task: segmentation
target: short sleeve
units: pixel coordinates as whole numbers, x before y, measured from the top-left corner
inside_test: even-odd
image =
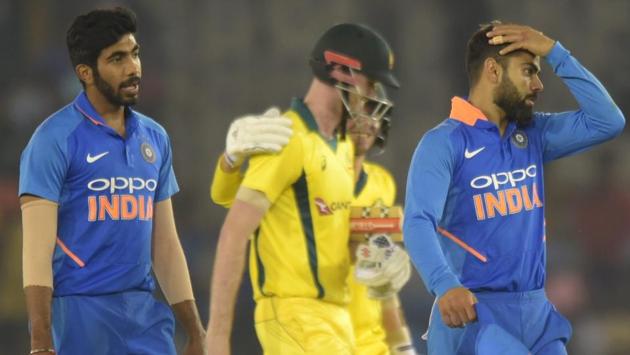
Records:
[[[22,153],[20,161],[19,192],[20,196],[27,194],[43,198],[58,203],[60,199],[69,162],[67,148],[67,136],[63,136],[55,135],[53,130],[47,130],[45,126],[41,126],[35,132],[28,144]]]
[[[172,150],[169,137],[165,135],[165,145],[163,148],[162,163],[160,167],[158,182],[158,187],[156,191],[155,200],[157,202],[167,199],[179,191],[178,185],[172,164]]]
[[[273,154],[262,154],[253,156],[250,160],[242,185],[248,188],[259,191],[264,193],[267,199],[273,204],[283,191],[294,183],[301,176],[304,166],[304,159],[303,134],[294,134],[287,145],[279,153]]]

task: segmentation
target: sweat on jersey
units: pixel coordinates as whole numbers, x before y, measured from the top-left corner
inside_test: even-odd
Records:
[[[172,166],[172,156],[169,138],[165,130],[150,118],[128,108],[125,112],[126,138],[122,137],[104,122],[83,92],[71,103],[45,120],[36,130],[22,154],[20,164],[19,195],[32,195],[55,202],[59,205],[58,216],[57,243],[53,258],[54,296],[103,294],[131,290],[153,290],[155,286],[151,273],[151,240],[154,204],[168,198],[179,190]]]
[[[517,292],[539,289],[545,285],[545,248],[543,164],[584,150],[619,135],[625,124],[624,116],[600,82],[589,72],[557,41],[546,59],[555,72],[565,83],[580,106],[580,110],[558,113],[535,113],[531,124],[523,129],[510,122],[503,136],[499,135],[498,127],[487,119],[481,111],[462,98],[453,97],[451,114],[447,119],[424,135],[414,154],[408,175],[405,206],[404,233],[406,247],[428,290],[438,297],[450,289],[462,285],[474,291],[494,291]]]

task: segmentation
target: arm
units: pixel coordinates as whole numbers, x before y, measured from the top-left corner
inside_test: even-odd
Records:
[[[227,208],[231,206],[234,201],[237,191],[243,179],[243,177],[240,171],[239,167],[233,167],[226,162],[225,154],[222,154],[217,164],[210,189],[211,198],[214,203]]]
[[[404,241],[413,262],[420,274],[428,290],[438,297],[438,307],[445,325],[452,327],[458,327],[477,318],[473,305],[476,301],[473,294],[467,289],[462,286],[458,278],[449,267],[438,240],[437,229],[439,220],[442,216],[454,168],[454,159],[448,135],[443,131],[434,130],[427,133],[423,138],[413,156],[407,183],[406,200],[406,210],[403,228]]]
[[[221,156],[217,164],[210,189],[211,198],[215,203],[228,208],[234,201],[237,191],[243,179],[240,170],[241,165],[246,159],[255,154],[266,153],[277,153],[287,144],[292,134],[291,125],[291,120],[280,116],[279,109],[272,107],[260,116],[251,115],[238,118],[231,124],[226,137],[226,150]]]
[[[23,280],[26,304],[31,331],[30,344],[31,350],[44,349],[54,349],[51,330],[51,304],[53,289],[52,260],[55,246],[57,225],[57,204],[50,201],[32,196],[22,196],[20,200],[22,208],[23,240]],[[54,352],[41,352],[43,354]]]
[[[451,270],[447,263],[438,240],[438,236],[436,230],[444,208],[451,180],[453,165],[451,149],[447,135],[440,131],[430,131],[422,139],[413,156],[408,176],[405,200],[405,216],[403,226],[404,241],[407,251],[429,291],[440,298],[449,289],[462,286],[457,277]]]
[[[397,295],[381,302],[382,306],[382,314],[383,324],[386,334],[386,341],[393,355],[411,355],[416,353],[411,336],[404,317],[398,296]]]
[[[230,339],[233,323],[233,318],[237,292],[240,285],[244,268],[247,243],[250,235],[256,230],[266,210],[255,202],[242,200],[237,198],[227,215],[220,233],[214,264],[211,285],[210,310],[210,316],[206,341],[209,350],[217,354],[230,354]],[[253,194],[263,198],[259,193],[249,190]]]
[[[490,42],[497,45],[510,44],[499,52],[505,54],[521,49],[526,50],[538,56],[544,56],[556,75],[562,79],[580,106],[580,110],[553,114],[541,114],[538,120],[543,126],[542,130],[544,154],[544,160],[549,161],[582,151],[612,138],[621,133],[625,124],[625,118],[602,84],[585,68],[559,43],[546,36],[542,33],[527,26],[513,25],[499,25],[489,32]]]
[[[167,300],[171,306],[178,320],[184,328],[188,336],[188,340],[186,354],[203,354],[203,341],[205,333],[196,307],[186,260],[176,229],[171,199],[169,198],[156,203],[154,211],[153,241],[153,268],[158,281]]]
[[[580,110],[553,114],[546,114],[541,117],[544,123],[543,132],[544,160],[549,161],[582,151],[605,141],[613,138],[621,133],[625,125],[625,119],[622,113],[601,83],[586,69],[560,44],[556,43],[547,57],[548,62],[556,73],[565,83],[580,106]]]

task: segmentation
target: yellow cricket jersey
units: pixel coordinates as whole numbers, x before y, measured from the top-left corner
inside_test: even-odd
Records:
[[[356,282],[352,271],[348,278],[351,295],[351,301],[348,306],[355,334],[356,355],[364,355],[389,354],[389,348],[385,341],[386,336],[382,321],[381,301],[368,298],[367,287]],[[396,195],[396,185],[392,176],[385,168],[373,163],[365,162],[355,188],[355,198],[352,203],[352,207],[365,207],[378,205],[393,206]]]
[[[336,140],[328,141],[321,136],[311,112],[301,100],[293,99],[291,109],[284,115],[292,120],[294,133],[287,146],[279,153],[252,156],[241,186],[263,192],[271,204],[252,240],[250,259],[250,272],[256,301],[263,297],[302,297],[319,299],[338,304],[345,304],[350,300],[346,283],[350,262],[348,245],[350,206],[354,192],[353,165],[353,148],[349,140]]]

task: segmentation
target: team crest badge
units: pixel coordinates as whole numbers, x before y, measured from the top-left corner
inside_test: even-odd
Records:
[[[519,148],[524,148],[528,145],[528,140],[527,136],[524,132],[520,130],[516,130],[512,135],[511,140],[514,145]]]
[[[147,142],[143,142],[140,148],[142,156],[143,156],[144,160],[151,164],[155,162],[156,158],[156,156],[155,152],[151,146]]]

